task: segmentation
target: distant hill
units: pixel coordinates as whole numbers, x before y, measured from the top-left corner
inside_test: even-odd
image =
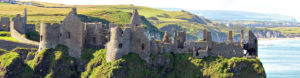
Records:
[[[27,8],[28,14],[27,24],[35,24],[37,29],[35,30],[39,31],[39,27],[40,23],[60,23],[65,17],[71,9],[71,7],[77,7],[78,14],[82,19],[82,21],[87,22],[102,22],[106,24],[113,22],[122,25],[124,25],[130,22],[131,13],[134,9],[138,9],[138,11],[141,16],[142,21],[143,25],[146,29],[147,34],[146,35],[150,37],[155,36],[157,40],[162,38],[162,32],[167,31],[171,34],[173,34],[175,30],[181,31],[186,29],[187,33],[187,41],[196,41],[203,38],[201,31],[205,29],[212,32],[212,37],[214,41],[227,41],[227,34],[230,29],[234,32],[235,40],[238,40],[240,31],[242,29],[246,31],[250,29],[250,28],[237,25],[238,26],[227,26],[220,24],[216,24],[205,18],[206,17],[196,15],[187,11],[182,10],[178,11],[169,11],[142,6],[126,5],[68,5],[52,3],[40,2],[30,2],[33,6],[20,4],[18,5],[8,4],[4,3],[0,3],[0,16],[5,17],[15,17],[16,14],[22,14],[24,9]],[[261,34],[265,34],[263,31]],[[256,29],[251,29],[254,30]]]
[[[297,21],[294,17],[277,14],[265,13],[259,13],[243,11],[239,11],[223,10],[185,10],[187,11],[200,16],[204,16],[209,19],[215,21],[275,21],[292,22],[297,22]],[[181,10],[183,9],[173,8],[159,8],[162,9],[170,11],[176,11]]]

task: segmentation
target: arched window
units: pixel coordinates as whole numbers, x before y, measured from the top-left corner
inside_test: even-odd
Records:
[[[121,42],[119,45],[119,48],[123,48],[121,47],[123,46]]]
[[[71,37],[71,36],[70,32],[67,32],[67,38],[70,39]]]
[[[125,31],[121,31],[121,34],[119,35],[123,36],[124,32]]]
[[[43,40],[43,36],[41,34],[40,39],[41,42]]]
[[[144,42],[141,46],[142,50],[146,49],[145,48]]]
[[[59,39],[62,35],[63,34],[59,33],[58,37]]]
[[[93,43],[96,43],[96,37],[93,37]]]

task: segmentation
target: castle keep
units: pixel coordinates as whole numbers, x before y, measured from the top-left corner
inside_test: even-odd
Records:
[[[73,8],[71,12],[66,17],[62,22],[63,23],[59,24],[55,23],[51,25],[48,23],[41,23],[40,28],[40,40],[39,51],[40,51],[46,48],[55,48],[56,45],[60,44],[64,45],[68,47],[68,54],[73,57],[79,58],[82,53],[82,49],[85,47],[90,48],[97,48],[95,49],[105,48],[104,44],[108,41],[105,37],[107,33],[105,28],[105,24],[103,24],[100,22],[82,22],[80,18],[77,15],[76,8]]]
[[[145,34],[144,28],[141,23],[142,22],[139,14],[136,9],[133,11],[130,23],[123,26],[118,26],[117,24],[111,23],[107,26],[99,22],[82,22],[80,17],[77,14],[76,8],[73,8],[72,10],[60,24],[56,23],[52,24],[46,23],[40,23],[40,43],[32,42],[23,38],[21,34],[31,32],[35,32],[35,26],[31,24],[27,24],[27,9],[24,10],[24,15],[22,18],[19,13],[11,22],[8,18],[2,17],[0,23],[0,30],[9,31],[11,32],[12,36],[22,42],[33,43],[39,45],[39,51],[48,48],[54,48],[59,44],[64,45],[68,47],[68,54],[73,57],[78,58],[81,56],[83,48],[107,49],[106,60],[111,61],[116,60],[127,54],[132,52],[137,54],[143,59],[148,62],[150,62],[150,55],[158,53],[169,53],[173,54],[184,53],[192,54],[196,58],[201,58],[209,56],[237,57],[249,56],[257,56],[257,39],[254,34],[250,30],[248,33],[248,37],[247,42],[245,42],[244,35],[244,31],[241,29],[240,42],[233,42],[232,30],[228,32],[228,40],[225,42],[214,42],[212,39],[211,32],[207,30],[203,30],[203,40],[195,42],[186,43],[186,30],[180,31],[175,31],[175,33],[172,33],[165,32],[162,41],[157,41],[153,36],[150,40]],[[172,34],[173,38],[170,37],[170,34]],[[246,54],[243,52],[246,51]]]

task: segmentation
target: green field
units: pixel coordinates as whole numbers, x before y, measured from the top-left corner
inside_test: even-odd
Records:
[[[0,38],[1,40],[5,40],[10,41],[19,42],[17,39],[13,38],[10,36],[10,32],[6,31],[0,31]]]
[[[276,27],[274,28],[269,28],[267,29],[275,30],[279,31],[285,35],[291,34],[300,35],[300,27]]]
[[[134,9],[138,9],[140,15],[142,16],[143,24],[147,29],[151,31],[160,32],[159,29],[168,26],[176,24],[182,28],[186,28],[188,34],[193,35],[197,37],[197,33],[202,29],[207,29],[213,32],[222,32],[227,33],[227,31],[232,30],[237,33],[240,31],[234,28],[238,27],[240,28],[243,26],[228,27],[223,25],[215,24],[211,23],[211,22],[204,18],[199,17],[195,15],[185,11],[168,11],[157,9],[142,6],[126,5],[67,5],[51,3],[39,2],[33,2],[36,6],[23,5],[1,4],[0,5],[1,9],[0,10],[0,16],[9,17],[13,17],[17,14],[22,14],[25,7],[28,11],[28,23],[37,25],[37,31],[39,31],[39,27],[38,27],[40,23],[60,23],[71,10],[71,7],[77,7],[78,14],[83,18],[82,20],[86,22],[97,21],[103,22],[106,24],[112,22],[124,25],[130,22],[131,13]],[[44,6],[42,7],[37,7],[37,5],[40,6]],[[243,29],[249,29],[244,27]],[[56,7],[61,7],[59,8]]]

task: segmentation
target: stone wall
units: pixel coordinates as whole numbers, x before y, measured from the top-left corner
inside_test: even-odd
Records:
[[[144,31],[144,27],[140,26],[135,27],[135,30],[132,31],[131,34],[131,41],[130,39],[131,43],[130,48],[132,49],[130,49],[131,51],[129,52],[134,52],[140,55],[140,57],[143,57],[141,58],[147,61],[149,61],[150,57],[150,42],[146,35],[145,35]]]
[[[10,27],[9,29],[10,25],[10,19],[9,18],[1,17],[0,26],[0,31],[9,31]]]
[[[13,24],[11,22],[12,26],[11,24],[10,29],[11,37],[12,37],[23,43],[34,45],[39,45],[39,42],[33,41],[26,38],[15,29]]]
[[[74,10],[70,12],[68,16],[66,16],[66,17],[61,25],[60,30],[61,37],[60,38],[59,43],[64,45],[68,47],[69,49],[68,51],[70,56],[78,58],[80,57],[83,47],[84,37],[84,27],[82,22],[80,18],[75,14],[77,14],[76,12],[76,8],[75,10],[73,9]]]
[[[107,50],[106,59],[107,61],[111,61],[116,60],[127,54],[131,51],[130,49],[131,43],[130,39],[131,35],[131,30],[127,28],[124,30],[123,30],[117,26],[118,27],[114,27],[110,29],[110,41],[108,42],[106,46]]]
[[[35,25],[33,24],[26,24],[25,27],[25,33],[32,32],[36,32]]]
[[[94,23],[85,23],[85,34],[84,32],[85,36],[85,39],[84,46],[88,48],[92,48],[99,49],[105,48],[105,43],[107,42],[107,38],[105,36],[107,35],[107,31],[105,25],[100,22],[96,22]]]
[[[23,23],[23,19],[20,15],[20,13],[19,15],[18,13],[16,17],[12,19],[11,23],[10,28],[13,29],[22,34],[25,34],[25,25]]]
[[[47,48],[55,48],[57,45],[59,41],[59,37],[60,37],[58,30],[60,29],[60,27],[59,29],[60,25],[56,23],[52,25],[51,25],[48,23],[41,23],[40,26],[40,38],[39,51],[40,51]]]
[[[208,55],[213,56],[218,56],[229,57],[227,58],[232,57],[242,57],[243,55],[243,47],[241,47],[239,42],[231,43],[221,43],[215,42],[211,45],[209,45]]]

